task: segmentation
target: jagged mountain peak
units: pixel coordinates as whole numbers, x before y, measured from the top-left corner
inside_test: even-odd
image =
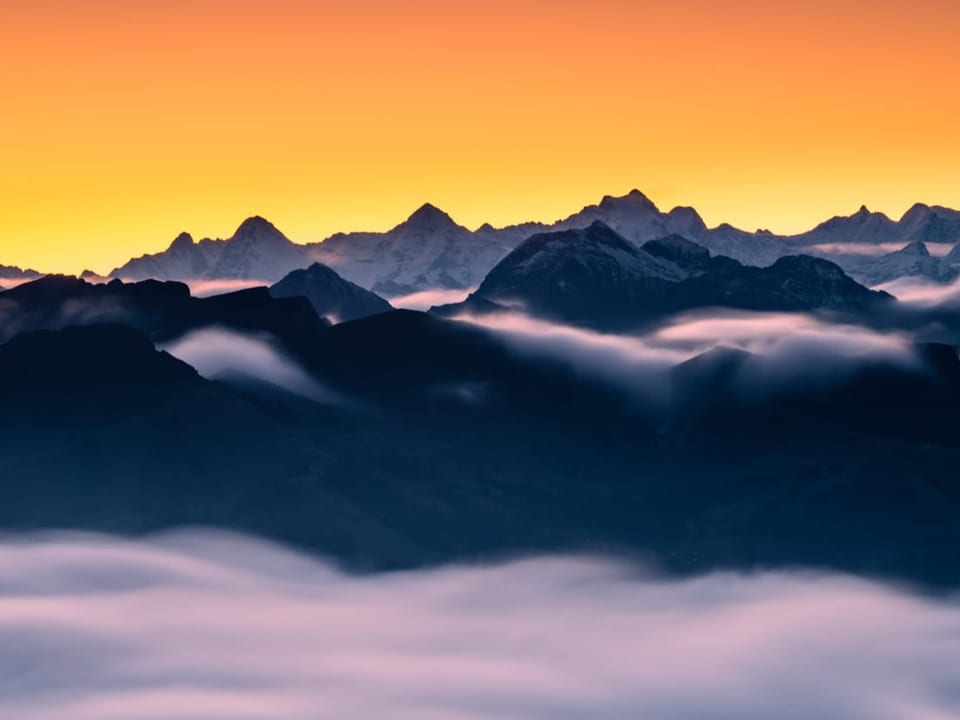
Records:
[[[270,295],[275,298],[284,297],[306,297],[318,314],[336,322],[352,320],[392,310],[392,306],[381,297],[341,277],[336,271],[322,263],[315,262],[308,267],[292,271],[270,288]]]
[[[169,247],[169,251],[173,251],[182,250],[186,248],[190,248],[195,244],[192,235],[187,232],[182,232],[178,234]]]
[[[243,238],[268,239],[281,239],[286,242],[290,242],[288,238],[269,221],[260,215],[255,215],[244,220],[238,227],[231,239],[234,240]]]
[[[400,227],[410,228],[427,231],[431,230],[460,227],[447,213],[430,203],[425,203],[412,213]]]
[[[657,206],[645,195],[637,189],[632,189],[626,195],[618,197],[609,195],[605,195],[601,200],[598,207],[602,209],[625,208],[646,210],[653,213],[659,213]]]
[[[839,265],[823,258],[800,254],[801,255],[788,255],[780,258],[773,264],[772,268],[782,271],[799,275],[807,275],[835,279],[848,279],[847,275]]]
[[[709,263],[711,255],[708,249],[678,234],[674,233],[659,239],[648,241],[641,246],[643,250],[650,254],[672,262],[688,271],[703,269]]]
[[[910,243],[897,252],[898,254],[905,255],[909,255],[923,257],[930,257],[930,253],[925,243],[921,241],[915,241]]]
[[[902,216],[900,222],[902,223],[911,221],[926,216],[933,209],[927,204],[918,202],[912,205]]]

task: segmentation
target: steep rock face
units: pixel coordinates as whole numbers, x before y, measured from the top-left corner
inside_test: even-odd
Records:
[[[960,212],[939,206],[929,206],[918,203],[909,209],[902,218],[899,224],[902,230],[902,238],[914,242],[955,244],[960,242]]]
[[[946,274],[953,276],[960,275],[960,243],[957,243],[941,261],[941,266]]]
[[[222,250],[205,274],[208,279],[259,280],[275,282],[291,271],[307,264],[307,255],[304,247],[293,243],[274,226],[262,217],[256,216],[244,221],[230,239],[224,243]]]
[[[293,271],[269,289],[270,295],[276,298],[301,296],[307,298],[318,313],[334,322],[348,321],[392,310],[392,306],[380,296],[344,279],[331,269],[319,263],[315,263],[307,268]]]
[[[629,242],[601,222],[595,222],[586,229],[561,231],[537,235],[527,240],[500,262],[486,277],[474,295],[506,306],[517,305],[534,314],[573,322],[616,327],[625,320],[642,316],[666,294],[668,286],[686,277],[686,273],[672,262],[653,256]]]
[[[807,245],[857,243],[875,244],[897,242],[901,236],[899,225],[883,213],[870,211],[866,206],[862,206],[857,212],[849,216],[839,216],[831,218],[805,233],[792,237],[795,243],[802,246]]]
[[[554,229],[574,229],[587,227],[594,221],[602,222],[625,238],[638,245],[674,234],[692,239],[715,254],[731,257],[747,264],[767,265],[788,250],[776,238],[767,234],[745,232],[724,224],[715,229],[709,229],[694,209],[685,207],[675,208],[668,212],[663,212],[639,190],[633,190],[623,197],[605,196],[598,205],[591,205],[555,224]]]
[[[0,310],[4,321],[0,326],[0,342],[25,332],[107,323],[132,327],[156,341],[169,340],[195,328],[218,326],[242,332],[269,333],[289,345],[297,345],[304,337],[330,325],[315,312],[307,298],[274,298],[262,287],[203,298],[192,298],[188,286],[177,282],[148,280],[135,283],[123,283],[117,279],[105,284],[92,284],[70,276],[48,276],[19,286],[5,293],[0,301]]]
[[[697,274],[704,272],[709,268],[711,257],[709,250],[677,234],[673,234],[666,237],[644,243],[641,248],[650,254],[673,263],[688,273]]]
[[[212,279],[277,281],[288,272],[318,260],[350,281],[388,297],[429,289],[464,289],[476,286],[490,270],[514,248],[536,233],[585,229],[598,220],[637,246],[675,234],[692,240],[717,256],[729,257],[747,265],[763,267],[788,254],[811,254],[831,260],[858,277],[894,279],[906,272],[916,272],[940,282],[956,275],[955,256],[948,262],[927,262],[918,267],[898,268],[897,263],[883,258],[883,250],[899,249],[916,242],[944,245],[960,243],[960,212],[937,206],[915,205],[898,221],[863,207],[852,215],[831,218],[806,233],[783,237],[764,231],[749,232],[724,224],[709,229],[694,208],[677,207],[665,213],[636,189],[621,197],[605,196],[601,201],[552,224],[530,222],[497,229],[487,223],[473,232],[453,221],[447,214],[428,203],[388,232],[339,233],[322,242],[304,246],[293,244],[268,222],[258,216],[245,221],[231,239],[194,241],[184,233],[164,252],[135,258],[110,274],[123,279]]]
[[[850,275],[867,285],[874,286],[899,278],[908,277],[924,277],[935,280],[948,280],[951,274],[948,263],[932,256],[924,243],[915,240],[900,250],[876,258],[862,259],[858,262],[848,260],[846,264]]]
[[[202,240],[196,243],[188,233],[181,233],[165,251],[133,259],[110,273],[110,277],[125,280],[191,280],[204,279],[227,280],[261,280],[268,283],[277,281],[290,271],[308,264],[305,248],[294,243],[263,217],[255,216],[244,221],[228,240]]]
[[[168,249],[160,253],[145,255],[131,260],[110,272],[109,277],[134,281],[151,279],[162,280],[187,280],[203,278],[209,271],[211,266],[217,259],[224,246],[224,241],[202,240],[196,243],[191,235],[185,232],[177,236]]]
[[[428,203],[416,211],[403,223],[384,233],[352,233],[335,235],[321,243],[309,246],[309,257],[332,268],[348,280],[385,296],[394,296],[431,288],[467,288],[475,286],[489,269],[508,252],[511,246],[507,236],[491,229],[481,233],[474,233],[454,222],[448,215]]]
[[[769,267],[761,268],[750,267],[730,262],[717,264],[709,272],[690,279],[678,286],[674,295],[675,306],[680,309],[714,306],[767,311],[803,311],[823,309],[854,313],[864,312],[891,301],[892,297],[886,293],[873,291],[861,285],[848,276],[839,266],[825,259],[801,255],[782,257]]]
[[[711,257],[707,250],[684,238],[672,236],[645,244],[645,249],[636,248],[599,221],[586,230],[568,231],[538,235],[526,241],[493,269],[474,294],[463,303],[434,309],[440,315],[495,312],[512,307],[543,318],[605,330],[628,329],[674,312],[709,307],[723,307],[763,311],[805,311],[825,309],[854,314],[870,311],[893,299],[885,293],[872,291],[853,280],[836,263],[810,256],[785,256],[765,268],[750,267],[726,257]]]

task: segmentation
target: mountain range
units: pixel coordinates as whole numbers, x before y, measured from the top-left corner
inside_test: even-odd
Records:
[[[627,392],[562,360],[517,352],[497,334],[423,313],[394,311],[332,326],[274,327],[309,374],[350,401],[342,404],[318,402],[242,382],[210,381],[155,346],[140,328],[164,328],[170,321],[84,324],[18,334],[0,347],[0,477],[0,525],[8,529],[59,527],[140,533],[181,525],[212,525],[253,532],[321,552],[359,570],[412,567],[492,554],[577,549],[610,549],[645,557],[669,572],[688,573],[720,568],[809,565],[952,586],[960,581],[954,550],[960,538],[960,497],[954,472],[960,453],[954,428],[960,399],[960,365],[955,348],[917,345],[917,364],[908,367],[877,360],[823,384],[800,381],[771,392],[744,395],[740,384],[756,374],[758,359],[746,351],[713,350],[679,365],[656,382],[671,388],[675,402],[661,410],[638,403]],[[252,296],[246,291],[216,306],[197,300],[209,320],[222,324]],[[258,294],[263,318],[286,315],[287,302]],[[48,278],[26,295],[34,298],[52,292]],[[130,291],[135,297],[156,288],[148,285]]]
[[[665,213],[636,189],[623,197],[606,196],[599,202],[553,224],[529,223],[497,229],[487,224],[473,231],[455,223],[447,214],[427,203],[390,231],[378,233],[340,233],[320,243],[296,245],[262,217],[246,219],[230,239],[194,241],[186,232],[178,236],[167,250],[131,260],[111,272],[110,277],[134,280],[149,278],[179,280],[207,279],[279,281],[289,271],[320,262],[332,268],[349,281],[387,297],[438,288],[466,289],[476,287],[491,268],[524,240],[537,233],[585,228],[598,220],[637,246],[673,234],[692,240],[717,255],[727,256],[746,265],[767,266],[786,254],[808,254],[830,259],[859,281],[870,285],[916,274],[943,283],[960,275],[960,212],[937,206],[914,205],[898,222],[863,207],[851,216],[833,218],[800,235],[778,236],[765,231],[747,232],[725,224],[709,229],[694,208],[677,207]],[[918,263],[918,256],[925,253],[930,257]]]
[[[585,229],[541,233],[524,241],[492,269],[474,293],[461,303],[433,308],[444,315],[513,309],[545,319],[607,331],[636,330],[646,322],[689,310],[707,308],[790,312],[831,311],[859,316],[890,304],[893,296],[865,288],[844,273],[841,267],[825,259],[802,255],[783,256],[767,267],[751,267],[725,256],[712,256],[708,249],[674,234],[638,247],[598,220]]]
[[[953,588],[960,585],[960,489],[956,477],[960,396],[960,304],[912,305],[866,286],[837,262],[801,251],[834,244],[880,248],[908,231],[912,238],[900,251],[870,255],[876,278],[907,268],[931,276],[959,259],[957,249],[935,258],[927,243],[949,243],[952,211],[920,207],[896,224],[866,212],[826,223],[801,240],[702,227],[692,209],[662,213],[639,193],[608,199],[556,225],[467,231],[431,205],[387,233],[344,236],[331,245],[297,246],[263,218],[247,219],[228,241],[179,237],[167,252],[137,259],[115,272],[145,279],[24,277],[0,296],[0,529],[70,528],[140,534],[189,524],[239,529],[317,551],[356,570],[409,568],[467,558],[542,551],[603,550],[638,556],[671,573],[809,565]],[[395,309],[369,286],[387,293],[476,285],[465,302],[424,312]],[[197,298],[177,277],[263,281],[263,286]],[[233,361],[230,372],[217,372],[209,359]]]

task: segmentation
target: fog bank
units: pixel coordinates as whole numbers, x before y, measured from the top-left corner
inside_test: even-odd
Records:
[[[750,575],[719,574],[683,581],[653,578],[634,566],[584,557],[543,557],[499,564],[358,577],[347,575],[322,562],[251,538],[195,531],[136,542],[91,535],[32,536],[0,542],[0,716],[49,720],[311,718],[622,720],[629,717],[663,720],[892,720],[953,718],[960,712],[960,605],[955,599],[933,600],[883,585],[841,576],[774,573]]]

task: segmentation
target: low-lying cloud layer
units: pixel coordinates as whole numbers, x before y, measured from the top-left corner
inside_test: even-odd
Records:
[[[400,296],[394,296],[386,299],[396,308],[425,311],[435,306],[458,303],[465,300],[476,288],[466,289],[433,289],[420,291]]]
[[[635,393],[643,399],[661,401],[669,400],[669,369],[716,348],[732,348],[751,353],[750,362],[739,379],[744,389],[755,390],[774,389],[789,384],[836,379],[868,362],[889,364],[904,368],[916,368],[918,362],[909,338],[898,332],[881,333],[861,326],[834,323],[801,313],[771,313],[715,310],[678,315],[643,335],[616,335],[556,324],[515,313],[457,316],[457,320],[477,325],[496,333],[518,352],[541,355],[602,378]]]
[[[684,581],[656,579],[631,566],[594,558],[536,558],[484,567],[452,567],[419,572],[355,577],[295,553],[250,538],[195,532],[136,542],[82,535],[7,539],[0,547],[0,716],[50,720],[372,718],[399,720],[621,720],[629,717],[662,720],[901,720],[954,718],[960,711],[960,602],[935,600],[849,577],[799,574],[715,575]]]
[[[917,308],[925,309],[948,306],[960,309],[960,278],[948,284],[938,283],[923,277],[905,277],[877,286],[876,289],[885,291],[893,295],[901,302]]]
[[[883,243],[857,242],[848,243],[825,243],[813,245],[805,249],[810,252],[829,255],[845,255],[869,257],[877,257],[903,250],[906,244],[902,242]],[[946,256],[954,247],[954,243],[944,242],[925,242],[928,251],[932,256],[941,257]]]
[[[268,338],[245,335],[219,328],[206,328],[191,332],[179,339],[160,348],[195,368],[201,375],[209,379],[253,379],[280,387],[290,392],[321,402],[340,404],[341,400],[332,392],[322,386],[298,365],[273,346]]]
[[[262,280],[230,280],[226,279],[212,280],[208,280],[195,279],[185,281],[194,297],[205,297],[234,292],[251,288],[270,285],[269,282]]]

